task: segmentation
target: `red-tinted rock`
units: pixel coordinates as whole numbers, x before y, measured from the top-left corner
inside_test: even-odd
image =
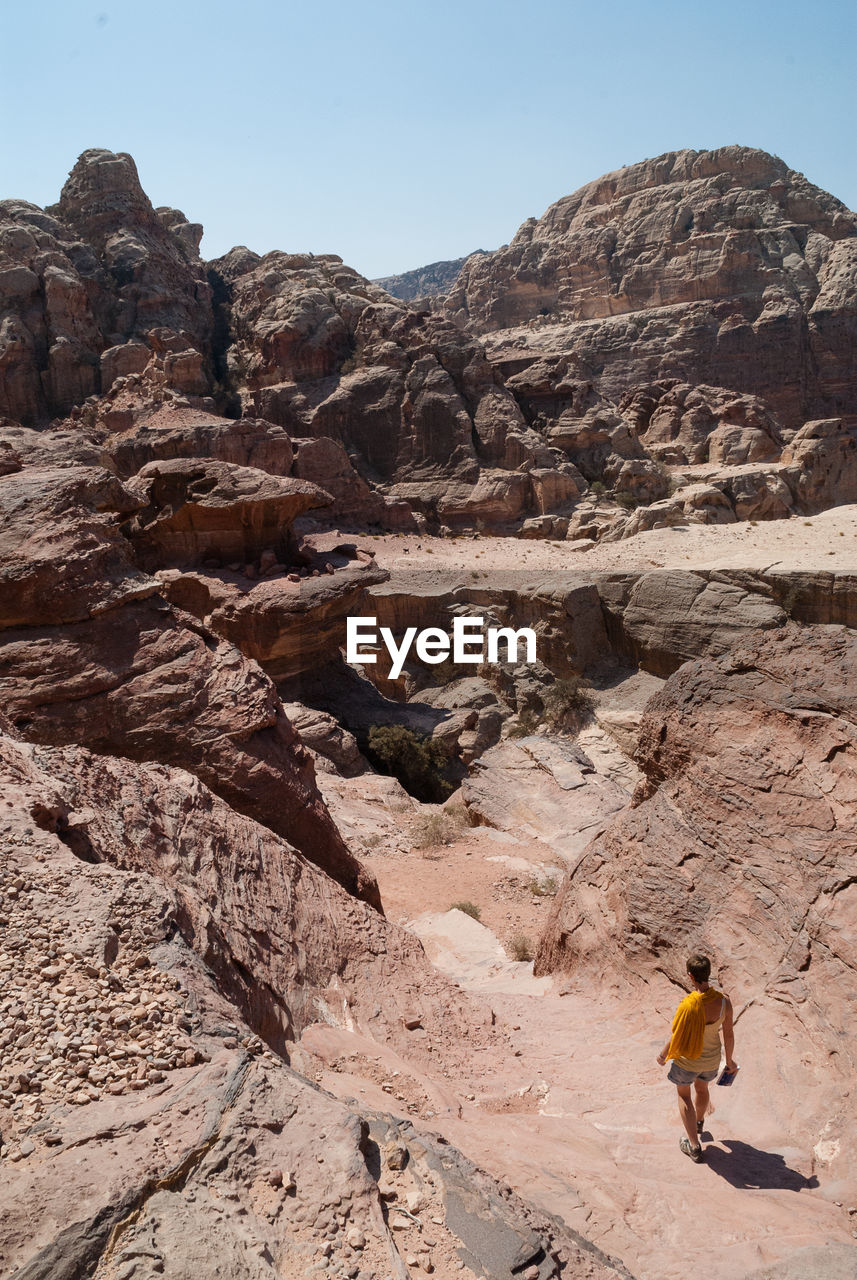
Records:
[[[102,614],[120,604],[153,595],[159,588],[157,581],[143,574],[133,561],[130,547],[119,531],[116,522],[138,510],[140,503],[113,475],[99,468],[30,468],[0,477],[0,629],[80,621]]]
[[[572,356],[581,378],[592,381],[608,398],[617,399],[631,387],[666,378],[725,387],[763,397],[787,426],[795,427],[808,417],[854,411],[857,376],[854,360],[854,263],[857,252],[857,223],[845,206],[767,153],[733,145],[709,152],[677,151],[608,174],[553,205],[540,220],[528,219],[506,249],[468,259],[446,302],[446,313],[485,332],[535,324],[530,352],[550,350]],[[510,360],[521,351],[499,338],[491,343],[500,358]]]
[[[857,639],[842,627],[791,628],[772,635],[744,640],[720,659],[688,662],[647,705],[636,758],[646,777],[632,809],[592,843],[563,886],[537,953],[536,972],[617,970],[643,977],[660,968],[680,983],[685,954],[702,948],[712,954],[734,1000],[779,1009],[781,1020],[825,1047],[828,1071],[843,1079],[854,1073],[853,1053],[838,1030],[854,1019],[852,974],[857,965],[857,894],[853,888],[857,844]]]
[[[328,814],[315,783],[311,758],[300,746],[268,678],[231,645],[215,636],[189,615],[177,613],[159,597],[65,627],[15,628],[0,649],[0,704],[14,725],[31,740],[57,745],[78,743],[100,753],[176,765],[196,774],[229,803],[285,837],[352,891],[378,904],[374,882],[350,854]]]
[[[149,463],[127,484],[141,508],[129,528],[129,535],[145,563],[161,566],[193,565],[211,558],[221,563],[256,559],[269,548],[288,563],[296,547],[292,529],[295,519],[313,507],[329,505],[330,496],[311,482],[272,475],[259,470],[214,460],[182,458]]]

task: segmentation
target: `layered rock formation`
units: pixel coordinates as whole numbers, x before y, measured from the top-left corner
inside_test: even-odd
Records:
[[[608,490],[627,508],[644,508],[632,517],[580,510],[570,527],[548,522],[541,536],[630,536],[642,529],[684,522],[779,518],[853,499],[857,398],[854,315],[857,220],[842,204],[764,152],[729,146],[713,152],[681,151],[633,165],[589,184],[523,225],[508,247],[469,261],[439,309],[469,331],[482,333],[489,357],[515,395],[528,424],[568,458],[590,483]],[[807,460],[814,479],[803,488],[782,445],[813,420],[831,420],[824,444]]]
[[[416,314],[343,264],[336,255],[253,254],[241,248],[206,266],[197,255],[202,229],[175,210],[152,208],[130,156],[96,150],[84,152],[50,213],[15,199],[2,204],[0,411],[20,426],[42,425],[65,414],[102,441],[106,433],[153,433],[149,421],[163,405],[265,418],[267,440],[243,427],[244,445],[210,442],[224,461],[243,461],[242,451],[273,459],[277,473],[286,475],[289,443],[280,427],[305,440],[297,477],[316,479],[321,468],[341,477],[333,492],[341,513],[395,525],[414,522],[413,510],[433,515],[451,480],[465,501],[484,468],[504,473],[526,461],[550,470],[554,461],[527,429],[516,404],[482,354],[481,346],[441,318]],[[530,491],[498,510],[503,519],[531,509],[537,500]],[[116,465],[128,467],[136,448],[123,437]]]
[[[242,247],[207,265],[197,256],[201,229],[175,210],[151,207],[130,156],[95,150],[84,153],[50,212],[14,199],[0,205],[0,408],[4,471],[35,444],[20,431],[47,424],[79,430],[78,460],[104,458],[124,476],[157,458],[207,456],[317,483],[334,497],[333,516],[392,528],[506,526],[536,537],[625,536],[666,522],[779,517],[822,508],[857,489],[853,296],[855,220],[837,201],[762,152],[726,147],[718,152],[679,152],[611,174],[559,203],[496,254],[471,255],[449,297],[430,314],[398,301],[331,255],[255,254]],[[782,454],[795,430],[822,419],[829,424],[812,449]],[[621,503],[597,509],[604,489]],[[621,509],[646,508],[631,521]]]
[[[512,1273],[520,1257],[543,1280],[565,1270],[583,1280],[618,1280],[628,1273],[502,1188],[453,1150],[387,1114],[359,1115],[294,1072],[254,1034],[283,1050],[320,1011],[405,1044],[415,1040],[405,1024],[421,1023],[437,1057],[453,1064],[460,1050],[462,1024],[486,1047],[497,1035],[446,980],[430,971],[419,943],[346,893],[281,839],[231,810],[195,779],[177,770],[97,757],[82,749],[32,747],[10,736],[5,725],[0,736],[0,773],[6,805],[1,830],[0,906],[4,927],[0,958],[4,979],[0,1105],[5,1192],[0,1203],[0,1260],[6,1273],[31,1280],[223,1272],[248,1280],[301,1274],[310,1265],[405,1275],[412,1249],[440,1276]],[[408,1205],[414,1195],[433,1222],[429,1246],[414,1229]],[[448,1031],[450,1010],[457,1010],[455,1035]]]
[[[117,527],[125,515],[158,520],[153,486],[143,479],[140,498],[105,471],[76,467],[53,470],[33,467],[0,478],[0,581],[4,582],[0,646],[0,708],[32,741],[84,745],[98,752],[181,766],[197,774],[239,811],[249,813],[288,838],[350,888],[377,903],[376,891],[346,848],[329,817],[315,785],[312,764],[290,726],[271,682],[239,650],[163,599],[160,581],[139,569],[133,545]],[[213,503],[224,534],[250,537],[240,485]],[[273,496],[280,536],[288,539],[294,499],[287,481],[287,496]],[[185,532],[181,555],[206,554]],[[157,563],[157,540],[148,536],[144,552]],[[181,503],[169,507],[173,521]],[[287,575],[280,565],[281,592]]]
[[[85,152],[51,212],[10,200],[2,205],[0,497],[0,1067],[0,1264],[22,1280],[152,1280],[159,1274],[299,1277],[316,1267],[341,1280],[425,1274],[606,1280],[628,1274],[564,1222],[662,1275],[686,1274],[686,1224],[698,1221],[698,1187],[671,1205],[659,1238],[649,1228],[664,1182],[627,1193],[661,1141],[640,1098],[606,1102],[590,1127],[591,1102],[625,1038],[624,1024],[567,1055],[567,1004],[520,961],[502,960],[513,989],[468,997],[430,966],[414,934],[384,919],[376,880],[352,851],[411,854],[414,885],[444,856],[431,842],[480,824],[483,887],[535,872],[538,901],[557,866],[570,868],[538,956],[542,971],[598,976],[576,1012],[599,1016],[607,986],[639,1005],[644,982],[663,1005],[686,946],[710,946],[755,1037],[790,1040],[779,1068],[799,1106],[799,1181],[770,1190],[817,1189],[800,1243],[851,1238],[833,1196],[851,1197],[851,1155],[837,1139],[843,1083],[855,1064],[839,1029],[850,1021],[855,733],[850,681],[857,591],[849,566],[688,568],[641,555],[606,570],[549,572],[491,575],[493,540],[430,541],[430,531],[490,522],[536,537],[618,540],[657,527],[782,517],[857,498],[857,445],[849,424],[850,216],[767,157],[732,149],[631,170],[583,193],[527,242],[566,319],[477,336],[446,314],[403,307],[331,256],[232,253],[203,265],[197,224],[147,202],[129,156]],[[367,610],[392,629],[451,625],[462,612],[538,632],[540,662],[461,671],[350,671],[340,658],[345,616]],[[427,811],[360,752],[375,723],[405,725],[442,743],[461,796]],[[455,574],[388,572],[361,538],[322,527],[345,520],[420,531],[401,552],[444,550]],[[731,1275],[789,1251],[789,1206],[775,1194],[741,1235]],[[831,1075],[814,1099],[799,1065],[798,1027]],[[516,1198],[505,1178],[531,1179],[550,1219]],[[636,766],[629,761],[642,700],[670,676],[646,712]],[[509,311],[544,300],[517,275]],[[661,234],[678,183],[690,212]],[[504,1182],[479,1172],[448,1143],[459,1140]],[[600,217],[617,241],[586,250]],[[499,294],[479,319],[483,329],[503,317]],[[596,699],[578,680],[584,669],[602,684]],[[522,1014],[525,991],[543,1001]]]
[[[808,418],[854,413],[855,383],[853,309],[857,236],[855,217],[839,202],[768,154],[740,146],[706,152],[676,151],[608,174],[556,203],[539,219],[528,219],[506,249],[468,261],[445,304],[446,312],[485,331],[511,330],[540,316],[550,328],[532,346],[563,354],[575,382],[594,382],[603,394],[616,401],[631,388],[668,378],[723,387],[764,398],[786,427],[795,428]],[[528,355],[525,345],[508,351],[509,361]],[[499,359],[504,339],[500,334],[491,344]]]
[[[244,250],[235,250],[210,266],[230,342],[224,355],[230,384],[239,390],[243,411],[281,425],[293,435],[329,438],[341,444],[368,478],[425,504],[445,491],[441,481],[472,485],[479,477],[481,465],[508,466],[515,450],[524,457],[533,446],[516,404],[484,358],[479,342],[461,335],[447,320],[407,310],[330,254],[316,257],[275,253],[260,259]]]
[[[143,192],[133,160],[128,155],[93,149],[80,156],[55,207],[49,213],[21,200],[5,200],[1,207],[3,264],[0,288],[4,310],[0,348],[0,412],[27,426],[70,411],[89,396],[109,387],[118,376],[138,373],[148,364],[157,365],[165,384],[203,395],[210,389],[206,358],[212,330],[210,291],[197,251],[202,232],[176,211],[162,219]]]

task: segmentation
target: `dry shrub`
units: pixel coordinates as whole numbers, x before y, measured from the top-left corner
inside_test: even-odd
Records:
[[[547,876],[541,879],[537,876],[533,876],[529,882],[528,887],[530,892],[536,897],[555,897],[558,887],[555,877],[551,876]]]
[[[594,708],[594,700],[587,684],[581,677],[574,675],[564,679],[556,680],[544,694],[545,719],[550,728],[559,730],[567,727],[571,724],[580,725],[590,717]]]
[[[417,815],[411,825],[411,842],[413,848],[424,850],[452,844],[459,838],[460,834],[468,825],[467,812],[463,803],[458,801],[452,803],[446,808],[426,814],[422,813]]]
[[[533,956],[532,946],[530,938],[526,935],[522,933],[517,933],[510,938],[507,947],[509,956],[515,961],[520,962],[524,962],[532,960]]]
[[[457,909],[477,921],[481,921],[481,910],[477,905],[469,901],[459,901],[451,904],[449,910]]]

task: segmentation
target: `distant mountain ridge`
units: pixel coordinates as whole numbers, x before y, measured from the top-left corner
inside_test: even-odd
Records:
[[[453,260],[440,261],[400,274],[376,279],[372,281],[396,297],[404,301],[412,301],[419,298],[432,297],[446,292],[456,280],[464,264],[472,257],[479,255],[486,255],[487,251],[479,249],[463,257]]]

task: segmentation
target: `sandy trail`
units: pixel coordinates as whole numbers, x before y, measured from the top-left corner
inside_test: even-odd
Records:
[[[690,524],[643,533],[624,541],[609,543],[530,541],[511,537],[476,537],[434,538],[411,535],[360,536],[360,546],[375,551],[378,563],[396,573],[421,571],[442,576],[453,570],[466,582],[498,570],[559,571],[626,571],[657,568],[703,569],[744,568],[790,570],[857,571],[857,505],[835,507],[811,518],[798,516],[785,520],[715,526]]]
[[[560,860],[548,821],[541,840],[516,840],[511,831],[465,830],[448,846],[426,850],[387,847],[367,857],[391,919],[410,928],[421,938],[431,961],[495,1014],[509,1036],[509,1052],[498,1058],[482,1050],[472,1053],[464,1069],[424,1073],[389,1050],[338,1028],[311,1028],[301,1043],[319,1069],[320,1084],[339,1096],[406,1115],[419,1127],[440,1132],[483,1167],[624,1263],[637,1280],[680,1280],[704,1274],[708,1280],[736,1280],[807,1247],[832,1242],[850,1244],[857,1219],[857,1187],[834,1181],[828,1170],[829,1150],[849,1135],[819,1128],[817,1100],[801,1062],[807,1048],[784,1030],[776,1009],[756,1005],[738,1013],[735,1054],[743,1070],[733,1090],[711,1090],[717,1110],[709,1122],[706,1163],[696,1166],[679,1151],[680,1128],[674,1088],[656,1061],[680,992],[661,977],[642,990],[606,977],[596,990],[582,984],[567,990],[562,979],[533,979],[531,964],[509,959],[509,944],[516,935],[538,940],[551,900],[533,892]],[[481,910],[482,925],[448,907],[457,900],[472,900]]]
[[[481,1002],[487,1001],[510,1033],[511,1055],[501,1061],[479,1051],[460,1075],[426,1080],[404,1061],[335,1029],[306,1033],[304,1043],[324,1061],[338,1060],[336,1071],[324,1066],[319,1081],[332,1092],[403,1114],[405,1102],[417,1127],[439,1132],[495,1176],[564,1221],[628,1267],[637,1280],[679,1280],[703,1274],[710,1280],[733,1280],[792,1255],[799,1248],[829,1242],[854,1243],[842,1185],[830,1182],[805,1133],[783,1127],[783,1082],[771,1081],[766,1055],[755,1061],[751,1046],[777,1040],[767,1012],[749,1009],[740,1020],[737,1040],[743,1075],[731,1091],[711,1089],[717,1109],[707,1122],[706,1163],[694,1166],[679,1150],[680,1128],[673,1089],[656,1061],[677,996],[667,983],[648,992],[564,990],[556,979],[533,980],[530,965],[497,958],[496,939],[487,929],[483,945],[460,938],[474,923],[453,912],[465,926],[449,925],[445,949],[431,944],[438,917],[426,914],[412,921],[414,931],[425,938],[429,956]],[[361,1054],[343,1074],[342,1056]]]

